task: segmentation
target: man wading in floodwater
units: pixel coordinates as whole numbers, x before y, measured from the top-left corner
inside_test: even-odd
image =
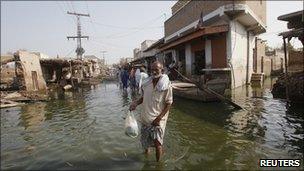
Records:
[[[141,142],[146,154],[150,153],[150,147],[156,147],[156,159],[158,162],[163,152],[163,146],[162,148],[166,124],[170,108],[173,101],[172,89],[169,78],[166,74],[162,74],[163,65],[157,61],[151,64],[151,68],[152,76],[144,83],[142,85],[143,94],[141,98],[137,100],[132,102],[130,106],[130,111],[134,110],[138,105],[143,104],[143,110],[140,115],[142,125],[141,130]]]

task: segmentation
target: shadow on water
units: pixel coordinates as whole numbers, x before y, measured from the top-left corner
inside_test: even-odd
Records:
[[[235,110],[227,104],[221,103],[202,103],[194,101],[176,98],[174,104],[171,117],[175,120],[185,120],[185,116],[194,117],[202,121],[193,121],[189,124],[185,125],[181,122],[175,125],[175,129],[184,134],[179,136],[186,140],[180,143],[188,144],[186,142],[191,142],[202,147],[206,146],[214,149],[218,148],[220,153],[216,153],[216,150],[210,151],[202,150],[200,154],[208,154],[209,157],[215,154],[225,156],[224,158],[217,157],[217,163],[227,169],[244,168],[256,168],[255,162],[260,158],[276,158],[280,156],[282,158],[302,158],[304,133],[303,116],[303,106],[287,106],[285,101],[280,99],[273,99],[272,95],[270,92],[273,80],[271,79],[266,79],[263,87],[253,86],[247,86],[241,87],[235,90],[233,96],[235,101],[247,110]],[[208,157],[204,161],[203,165],[209,168],[218,168],[214,162],[208,162]],[[192,154],[196,151],[200,151],[198,147],[190,146]],[[186,164],[188,168],[198,169],[197,167]],[[205,143],[197,143],[200,141],[205,141]],[[200,133],[196,133],[198,129]],[[188,157],[192,157],[191,153]]]
[[[204,121],[209,122],[213,124],[215,124],[221,127],[225,125],[226,119],[230,117],[231,113],[236,110],[234,109],[228,105],[221,102],[215,102],[205,103],[192,100],[185,99],[179,98],[174,98],[174,103],[173,110],[178,111],[182,113],[196,117],[199,119],[203,119]]]
[[[43,162],[39,163],[36,164],[40,166],[40,168],[36,168],[34,169],[53,170],[124,170],[126,167],[130,170],[139,170],[137,169],[145,166],[141,160],[143,160],[138,156],[134,156],[131,158],[132,157],[124,158],[119,158],[119,160],[114,160],[111,158],[106,158],[102,157],[88,160],[72,160],[68,161],[62,160],[57,161],[57,160],[47,162],[47,163]],[[26,168],[29,169],[33,169],[30,167]]]
[[[286,118],[287,123],[289,123],[288,127],[289,126],[295,130],[293,135],[288,135],[287,142],[288,140],[293,148],[292,149],[292,150],[298,152],[304,152],[304,143],[303,136],[300,135],[304,135],[304,109],[303,105],[299,104],[293,104],[291,105],[287,105]]]

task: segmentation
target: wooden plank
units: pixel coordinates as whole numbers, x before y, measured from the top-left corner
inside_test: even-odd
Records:
[[[19,103],[14,101],[3,99],[1,99],[0,108],[5,108],[18,106],[23,105],[23,103]]]
[[[286,40],[284,39],[287,39],[283,37],[284,54],[285,68],[285,81],[286,87],[285,85],[286,89],[285,88],[286,92],[286,97],[287,101],[289,101],[289,97],[288,86],[289,88],[288,83],[288,66],[287,53]]]

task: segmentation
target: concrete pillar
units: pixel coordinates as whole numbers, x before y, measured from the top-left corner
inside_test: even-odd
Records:
[[[173,61],[177,62],[177,51],[176,50],[172,50],[172,61],[175,60]]]
[[[212,53],[211,40],[206,39],[205,44],[205,51],[206,67],[207,69],[211,69],[212,67]]]
[[[193,59],[192,60],[191,45],[189,44],[187,44],[185,48],[185,52],[186,64],[186,74],[187,76],[191,76],[192,67]]]
[[[250,35],[249,37],[249,31],[247,31],[247,51],[246,66],[246,84],[249,84],[249,55],[250,53],[249,54],[250,47],[250,43],[249,39]]]
[[[180,55],[178,51],[179,50],[175,50],[176,56],[175,57],[176,61],[175,59],[176,62],[177,64],[180,59]]]

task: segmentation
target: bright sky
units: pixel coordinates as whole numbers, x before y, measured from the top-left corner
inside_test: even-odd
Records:
[[[30,51],[39,51],[50,56],[75,56],[76,41],[71,40],[67,40],[66,36],[76,36],[76,17],[71,15],[66,14],[67,11],[83,13],[89,13],[92,17],[81,17],[82,35],[90,36],[89,40],[82,39],[82,44],[86,52],[84,55],[93,55],[101,57],[101,51],[106,51],[105,56],[107,63],[113,63],[118,62],[120,57],[133,57],[133,48],[140,47],[141,42],[147,39],[157,40],[164,35],[163,22],[171,16],[171,8],[175,1],[77,1],[73,2],[67,1],[50,1],[46,2],[32,1],[17,1],[13,2],[5,1],[1,1],[1,55],[9,52],[13,52],[19,49],[26,49]],[[276,34],[287,29],[286,23],[277,20],[277,16],[303,9],[303,1],[267,1],[267,32],[261,38],[266,39],[269,46],[279,46],[283,40]],[[299,48],[300,43],[291,41]]]

